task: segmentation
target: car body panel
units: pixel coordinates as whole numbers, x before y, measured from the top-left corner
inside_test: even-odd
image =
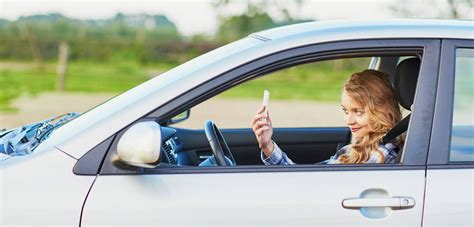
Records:
[[[17,226],[21,225],[34,226],[42,225],[53,226],[78,226],[82,207],[88,192],[96,176],[78,176],[73,174],[72,169],[77,160],[54,148],[51,150],[45,150],[25,156],[20,156],[8,159],[1,163],[0,174],[0,192],[1,198],[0,215],[0,225],[5,226]]]
[[[302,36],[316,40],[310,41],[306,41],[307,43],[316,42],[321,43],[327,41],[336,41],[347,40],[368,39],[391,38],[442,38],[465,39],[473,39],[472,30],[474,26],[474,21],[435,20],[433,19],[428,20],[408,19],[377,20],[339,20],[323,21],[302,23],[291,26],[284,26],[255,33],[258,37],[263,37],[269,40],[286,39],[290,40]]]
[[[456,71],[456,53],[458,48],[469,49],[474,50],[474,40],[451,40],[443,40],[442,45],[440,72],[432,134],[429,156],[427,162],[426,189],[425,204],[423,220],[423,226],[474,226],[474,163],[471,161],[474,154],[473,149],[473,125],[457,125],[453,118],[453,114],[455,107],[454,102]],[[456,153],[460,156],[452,156],[456,149],[462,149],[463,153]],[[471,112],[471,120],[473,116]],[[472,77],[473,75],[466,74]],[[472,71],[472,65],[470,65]]]
[[[423,226],[474,226],[474,169],[470,168],[464,169],[428,169],[426,179],[426,187],[425,206],[423,222]]]
[[[293,172],[247,173],[181,174],[164,174],[133,176],[99,176],[85,205],[82,222],[83,226],[114,225],[134,226],[138,224],[143,225],[163,226],[178,225],[182,226],[225,225],[290,225],[329,225],[350,226],[356,222],[360,226],[420,226],[424,191],[424,169],[418,170],[384,171],[331,171]],[[389,211],[385,218],[375,220],[363,216],[359,210],[343,209],[342,199],[358,197],[365,189],[386,189],[393,196],[408,196],[416,199],[416,206],[410,209]],[[400,185],[400,181],[406,182]]]

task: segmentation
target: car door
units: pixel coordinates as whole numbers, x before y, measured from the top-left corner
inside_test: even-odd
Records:
[[[429,153],[426,188],[426,200],[423,223],[424,226],[474,226],[474,116],[473,96],[474,78],[474,40],[443,40],[442,47],[441,64],[434,125],[433,124],[432,140]]]
[[[436,82],[438,71],[440,41],[418,39],[392,40],[370,40],[339,42],[309,46],[288,50],[256,61],[245,68],[232,70],[218,78],[222,83],[209,83],[189,92],[188,96],[177,99],[146,117],[166,118],[166,114],[173,112],[177,114],[190,107],[196,97],[204,99],[223,90],[235,78],[240,79],[246,75],[245,70],[252,71],[279,62],[283,59],[301,61],[302,56],[326,58],[333,55],[374,52],[381,54],[391,51],[408,52],[415,50],[422,52],[422,66],[419,76],[414,109],[409,127],[401,163],[397,164],[269,166],[256,165],[227,167],[161,167],[150,169],[126,169],[118,167],[113,158],[115,140],[108,150],[108,158],[104,162],[84,205],[81,226],[112,225],[136,226],[141,225],[166,226],[171,225],[193,226],[206,225],[296,225],[383,226],[420,226],[422,222],[425,182],[425,164],[428,150],[436,90]],[[231,78],[226,81],[221,78]],[[116,138],[120,139],[120,132]]]

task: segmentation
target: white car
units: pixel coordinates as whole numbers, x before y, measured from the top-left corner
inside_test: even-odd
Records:
[[[30,155],[12,157],[0,162],[0,226],[201,226],[205,225],[268,226],[280,225],[289,226],[474,226],[474,121],[473,117],[474,59],[474,21],[414,20],[382,20],[378,21],[345,21],[313,22],[287,26],[256,33],[203,55],[146,82],[92,109],[58,129]],[[240,127],[219,130],[213,122],[203,123],[199,130],[172,125],[194,115],[187,111],[224,92],[265,82],[274,75],[299,67],[317,67],[322,61],[335,63],[351,59],[355,62],[366,62],[356,67],[381,70],[389,75],[407,115],[406,125],[397,126],[397,135],[406,131],[406,141],[397,164],[326,165],[312,164],[329,158],[341,146],[350,143],[351,135],[347,127],[312,124],[311,117],[317,118],[318,113],[293,112],[289,101],[286,119],[307,118],[304,124],[274,128],[274,139],[298,165],[286,166],[264,166],[260,159],[260,151],[248,121]],[[252,114],[258,109],[236,108],[230,112]],[[311,89],[318,84],[309,83],[300,89]],[[272,96],[278,96],[278,88],[271,88]],[[207,109],[210,115],[219,106]],[[218,163],[208,162],[213,155]],[[266,86],[256,88],[262,94]],[[271,108],[287,108],[270,104]]]

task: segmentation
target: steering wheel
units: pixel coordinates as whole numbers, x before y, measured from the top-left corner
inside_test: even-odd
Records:
[[[235,166],[236,164],[235,160],[223,136],[221,132],[215,124],[211,121],[207,121],[204,128],[206,136],[209,142],[216,161],[219,166]]]

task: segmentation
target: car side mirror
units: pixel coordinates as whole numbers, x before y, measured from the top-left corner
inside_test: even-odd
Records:
[[[127,129],[120,139],[117,145],[117,154],[120,161],[128,165],[133,166],[147,168],[156,168],[160,162],[161,153],[162,137],[161,128],[159,124],[153,121],[143,121],[135,124],[128,129]]]
[[[168,119],[167,125],[170,125],[178,123],[184,121],[188,119],[190,115],[190,109],[189,109],[185,111],[172,118],[169,121]]]

